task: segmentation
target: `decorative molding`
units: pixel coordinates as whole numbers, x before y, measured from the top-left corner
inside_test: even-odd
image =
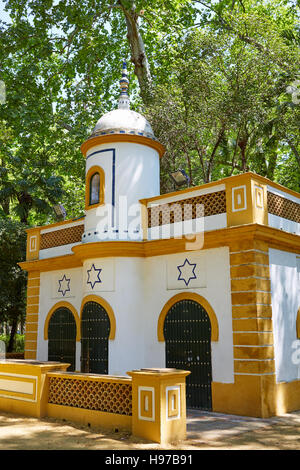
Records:
[[[142,420],[155,422],[155,391],[154,387],[138,386],[138,419]]]
[[[170,386],[166,387],[166,417],[167,421],[173,420],[182,418],[181,417],[181,404],[180,387],[179,385],[177,386]]]
[[[183,238],[163,239],[148,241],[108,241],[82,244],[72,247],[73,255],[67,255],[39,260],[29,261],[18,263],[21,268],[29,272],[34,271],[42,272],[63,269],[68,269],[82,266],[84,260],[103,257],[148,257],[172,254],[177,253],[184,253],[191,252],[191,241],[189,240],[189,249],[187,249],[187,241],[184,236]],[[203,250],[220,247],[230,246],[232,242],[248,239],[251,240],[256,239],[265,241],[269,247],[295,253],[300,252],[300,236],[295,234],[285,232],[275,228],[258,224],[248,224],[228,228],[205,232]],[[197,243],[194,248],[197,250]]]
[[[111,134],[101,135],[91,138],[84,142],[81,146],[81,151],[85,157],[88,151],[88,150],[98,145],[106,144],[114,142],[127,142],[145,145],[157,151],[160,157],[164,156],[165,151],[165,147],[159,142],[145,136],[132,134],[121,134]]]
[[[234,212],[243,211],[247,209],[247,202],[246,187],[247,186],[243,185],[241,186],[233,187],[232,190],[232,212]]]
[[[0,397],[36,403],[37,401],[37,377],[35,376],[19,374],[2,372],[0,374]]]

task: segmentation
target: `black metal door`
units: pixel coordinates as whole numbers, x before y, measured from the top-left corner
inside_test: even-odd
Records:
[[[209,316],[203,307],[195,301],[189,300],[182,300],[173,305],[166,316],[164,326],[164,335],[166,343],[166,367],[192,371],[186,380],[186,389],[187,407],[208,410],[212,410],[211,387],[212,374],[211,363],[211,326]]]
[[[108,341],[110,330],[110,321],[106,311],[102,306],[95,302],[91,301],[85,304],[82,312],[81,329],[81,371],[85,372],[101,374],[108,374]]]
[[[71,364],[68,370],[71,371],[75,371],[76,343],[76,325],[74,317],[71,311],[65,307],[61,307],[55,310],[50,319],[48,329],[48,360],[53,361],[66,362]]]

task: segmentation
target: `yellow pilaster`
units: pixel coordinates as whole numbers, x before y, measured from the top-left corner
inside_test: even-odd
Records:
[[[223,412],[260,417],[268,417],[276,414],[276,397],[275,362],[272,317],[271,292],[269,265],[269,250],[266,242],[251,237],[230,243],[230,262],[231,284],[233,339],[234,373],[234,384],[212,383],[213,410]]]
[[[27,261],[31,261],[39,259],[40,242],[40,228],[33,228],[27,230],[27,242],[26,259]]]
[[[139,437],[163,444],[183,440],[186,436],[186,404],[185,381],[186,377],[191,372],[172,369],[142,369],[135,371],[131,371],[127,373],[132,377],[132,431],[133,435]]]
[[[261,181],[261,178],[255,178],[254,174],[245,173],[225,181],[226,193],[227,227],[255,223],[266,225],[268,225],[267,190],[267,185]]]
[[[25,359],[36,359],[37,347],[38,324],[39,304],[40,280],[40,271],[31,271],[28,273],[27,290],[27,298],[26,317],[25,340]]]

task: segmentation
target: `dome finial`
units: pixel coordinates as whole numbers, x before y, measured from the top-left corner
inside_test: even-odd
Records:
[[[121,109],[130,109],[130,100],[128,95],[128,91],[129,81],[127,71],[127,65],[125,60],[123,60],[122,73],[122,77],[120,81],[119,81],[121,89],[121,93],[119,97],[118,104],[118,108]]]

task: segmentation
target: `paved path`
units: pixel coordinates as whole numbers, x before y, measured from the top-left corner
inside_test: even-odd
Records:
[[[39,419],[0,412],[0,450],[151,450],[155,449],[186,450],[204,450],[208,449],[223,450],[275,450],[300,449],[300,411],[279,417],[268,419],[249,418],[230,415],[189,410],[187,414],[187,439],[176,446],[161,446],[134,438],[127,432],[120,432],[116,433],[101,429],[93,428],[72,423],[48,418]]]
[[[266,419],[246,417],[194,410],[187,410],[187,439],[186,444],[197,446],[200,448],[209,448],[228,449],[232,448],[243,449],[296,449],[300,450],[300,411],[284,415],[280,417],[274,417]]]

